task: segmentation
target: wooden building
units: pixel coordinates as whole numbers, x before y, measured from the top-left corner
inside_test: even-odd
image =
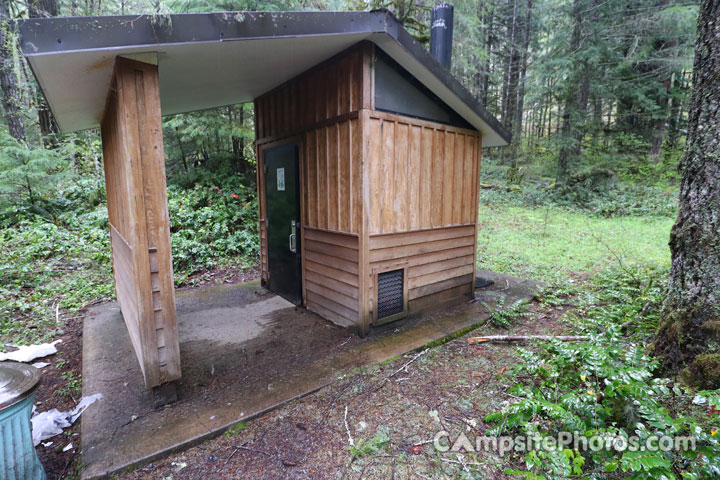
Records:
[[[269,289],[331,321],[366,335],[371,326],[402,318],[410,313],[470,298],[474,288],[481,147],[505,145],[510,136],[445,69],[386,12],[307,12],[265,13],[233,12],[212,14],[171,15],[166,20],[149,17],[116,17],[29,19],[20,23],[23,50],[63,132],[100,126],[102,134],[116,293],[148,388],[180,378],[181,372],[174,295],[161,120],[164,115],[254,100],[258,178],[262,281]]]

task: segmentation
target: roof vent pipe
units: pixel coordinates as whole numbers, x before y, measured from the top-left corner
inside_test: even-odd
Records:
[[[437,61],[447,69],[449,69],[451,64],[453,31],[453,6],[447,3],[443,3],[432,7],[432,18],[430,42],[430,53]]]

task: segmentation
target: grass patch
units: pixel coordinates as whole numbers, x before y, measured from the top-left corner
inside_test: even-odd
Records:
[[[603,218],[553,207],[534,209],[493,203],[481,205],[479,217],[478,248],[478,266],[483,269],[535,279],[550,283],[564,282],[571,278],[571,273],[595,272],[622,262],[626,264],[648,264],[666,268],[670,262],[668,240],[673,221],[671,217],[643,216]]]

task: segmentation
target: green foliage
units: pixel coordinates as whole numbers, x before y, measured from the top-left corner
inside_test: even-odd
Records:
[[[54,151],[43,148],[32,148],[21,144],[9,135],[5,128],[0,128],[0,181],[0,208],[7,205],[32,207],[42,199],[53,196],[58,190],[69,175],[66,171],[68,163]]]
[[[507,328],[519,320],[531,316],[531,313],[527,311],[527,303],[523,302],[517,302],[505,308],[498,309],[492,311],[488,319],[490,323],[502,328]]]
[[[197,185],[189,189],[172,186],[169,190],[169,201],[174,265],[177,270],[188,275],[194,273],[200,269],[214,267],[224,258],[242,255],[254,260],[259,252],[259,244],[257,214],[258,209],[255,192],[231,177],[224,187]]]
[[[596,288],[584,301],[582,326],[591,340],[581,343],[549,342],[536,350],[518,349],[522,361],[514,372],[519,382],[511,391],[519,399],[501,411],[489,415],[485,420],[497,423],[489,434],[521,433],[539,438],[556,437],[561,432],[577,432],[586,439],[598,435],[609,448],[580,449],[577,445],[565,445],[554,448],[533,448],[522,456],[524,467],[506,472],[529,478],[565,479],[580,476],[603,479],[606,473],[622,472],[625,478],[644,479],[675,478],[678,471],[685,478],[716,478],[720,473],[720,440],[714,433],[712,422],[717,420],[717,407],[720,403],[720,391],[695,394],[687,387],[653,376],[657,363],[643,352],[642,344],[631,341],[621,334],[628,324],[649,323],[655,327],[662,299],[662,270],[617,269],[595,278]],[[632,437],[637,437],[637,446],[652,445],[652,436],[688,436],[696,441],[695,448],[665,451],[649,449],[642,451],[627,447],[633,445]]]
[[[99,190],[95,178],[77,175],[72,183],[57,186],[53,196],[48,195],[32,209],[23,204],[9,207],[0,214],[0,321],[0,335],[17,343],[27,343],[52,338],[58,312],[73,314],[89,302],[112,298],[114,294],[108,222],[103,190]],[[248,180],[230,174],[220,179],[198,173],[199,184],[187,190],[170,184],[168,191],[176,281],[181,284],[188,276],[201,269],[234,262],[255,263],[258,251],[257,204],[254,192],[243,184]]]
[[[348,448],[350,455],[355,459],[370,455],[385,452],[390,442],[389,429],[384,426],[378,427],[378,432],[372,437],[368,439],[358,439],[355,445],[350,445]]]
[[[539,162],[553,162],[551,158],[543,160],[537,158],[538,165],[526,167],[522,180],[518,183],[514,168],[497,166],[490,162],[484,165],[483,182],[498,186],[508,185],[508,187],[481,190],[481,201],[523,207],[534,208],[546,206],[585,213],[600,217],[654,216],[659,217],[675,217],[677,210],[677,188],[666,181],[658,179],[657,184],[650,184],[639,181],[634,175],[627,173],[628,166],[619,165],[605,166],[600,162],[577,171],[562,189],[554,187],[552,180],[542,176],[545,172]],[[623,180],[615,171],[622,171],[627,180]],[[667,168],[662,163],[652,168]],[[671,167],[676,168],[676,158]]]
[[[242,421],[232,425],[225,431],[224,436],[226,438],[231,438],[239,435],[249,424],[249,422],[242,422]]]

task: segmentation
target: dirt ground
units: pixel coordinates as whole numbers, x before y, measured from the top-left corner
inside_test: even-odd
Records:
[[[293,479],[468,478],[506,478],[504,471],[510,464],[508,460],[486,452],[461,456],[438,452],[431,441],[439,431],[447,431],[453,440],[462,431],[471,439],[492,427],[482,419],[513,399],[506,391],[513,385],[508,375],[517,359],[514,353],[518,345],[468,345],[466,338],[481,334],[514,334],[567,333],[572,327],[559,320],[566,308],[552,308],[534,302],[530,307],[531,315],[523,317],[508,329],[501,329],[489,323],[474,332],[441,345],[378,365],[356,370],[325,389],[273,411],[247,424],[239,424],[222,436],[115,477],[119,479]],[[66,372],[80,373],[82,362],[82,315],[66,322],[58,355],[43,360],[51,364],[43,370],[43,382],[36,395],[39,410],[71,409],[78,398],[68,394]],[[81,466],[79,422],[52,440],[52,445],[38,447],[38,453],[50,480],[78,477]],[[220,281],[231,283],[248,280],[253,271],[240,275],[222,275]],[[61,451],[71,441],[74,448],[66,452]],[[209,277],[198,283],[213,283]]]
[[[484,423],[485,416],[513,399],[506,391],[514,384],[507,375],[517,360],[514,353],[518,345],[468,345],[467,336],[482,334],[556,334],[568,332],[571,327],[558,320],[564,309],[554,309],[535,303],[530,308],[532,315],[523,318],[510,329],[498,329],[490,324],[465,336],[424,351],[412,353],[387,363],[357,370],[321,391],[285,406],[247,424],[240,424],[222,436],[116,477],[120,479],[308,479],[465,478],[471,475],[477,478],[505,478],[504,470],[511,465],[508,460],[489,453],[469,454],[463,457],[438,452],[431,443],[437,433],[444,430],[454,439],[463,432],[470,438],[484,434],[491,425]]]
[[[59,353],[36,361],[50,364],[42,370],[42,381],[35,395],[35,404],[38,411],[46,411],[55,408],[61,411],[67,411],[73,409],[80,398],[80,388],[82,364],[82,313],[66,321],[62,329],[65,333],[55,339],[62,339],[62,343],[56,344]],[[76,472],[78,456],[80,449],[80,423],[78,422],[66,430],[62,434],[47,440],[37,447],[38,456],[46,471],[49,480],[72,477]],[[70,443],[74,446],[70,450],[63,452],[64,448]],[[77,382],[77,388],[70,382]]]
[[[82,337],[84,312],[80,311],[74,317],[60,316],[65,319],[59,335],[54,338],[63,340],[57,347],[59,353],[36,361],[50,364],[42,370],[42,381],[35,395],[35,405],[40,412],[56,408],[61,411],[67,411],[73,409],[81,397],[82,347]],[[47,440],[37,447],[38,456],[45,469],[48,480],[53,480],[79,478],[80,454],[80,420],[62,434]],[[184,287],[177,290],[215,283],[239,283],[254,279],[258,274],[258,267],[252,267],[248,269],[227,268],[201,272],[186,280],[193,286]],[[62,450],[71,442],[73,447],[66,451]]]

